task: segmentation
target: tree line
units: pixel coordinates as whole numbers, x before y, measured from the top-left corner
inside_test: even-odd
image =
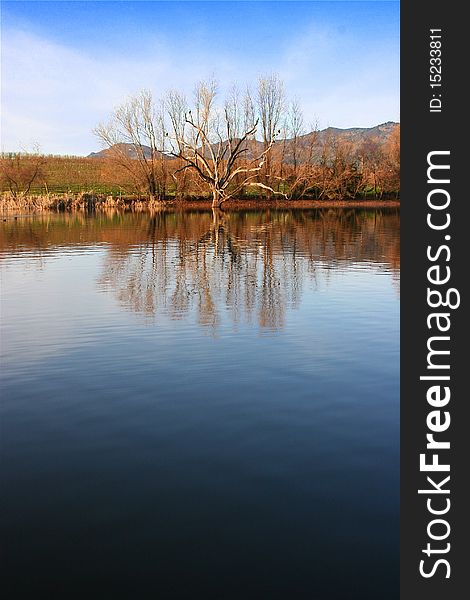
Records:
[[[197,84],[191,102],[180,92],[173,90],[156,100],[150,91],[145,90],[129,98],[114,110],[108,122],[99,124],[93,131],[106,151],[104,158],[68,158],[46,157],[37,152],[29,154],[3,154],[0,159],[0,185],[12,195],[28,194],[40,187],[46,192],[59,187],[63,191],[95,191],[100,188],[107,193],[135,194],[155,201],[173,198],[180,200],[197,197],[211,197],[213,207],[218,207],[231,198],[262,196],[266,198],[343,200],[367,197],[381,198],[399,196],[400,154],[399,125],[395,127],[386,142],[372,139],[355,144],[332,133],[319,132],[313,124],[307,126],[298,100],[288,101],[282,82],[276,74],[259,78],[255,90],[247,89],[242,92],[234,85],[223,98],[214,80]]]

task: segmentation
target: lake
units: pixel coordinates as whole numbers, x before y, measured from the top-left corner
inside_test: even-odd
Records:
[[[164,211],[156,213],[48,214],[10,218],[0,223],[1,300],[2,530],[6,587],[33,597],[171,598],[320,600],[399,597],[399,210],[323,210],[206,211]]]

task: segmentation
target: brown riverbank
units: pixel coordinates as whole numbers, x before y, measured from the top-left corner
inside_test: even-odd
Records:
[[[99,211],[113,209],[140,211],[158,211],[166,208],[181,209],[199,209],[204,210],[212,208],[210,199],[203,198],[180,201],[173,200],[155,201],[130,197],[117,197],[79,193],[75,194],[28,196],[14,197],[6,193],[0,197],[0,211],[5,214],[50,211],[81,211],[92,210]],[[247,199],[232,199],[223,205],[223,210],[307,208],[375,208],[400,207],[400,201],[395,199],[380,200],[374,199],[336,200],[322,200],[308,199],[296,200],[274,199],[268,200],[260,197]]]

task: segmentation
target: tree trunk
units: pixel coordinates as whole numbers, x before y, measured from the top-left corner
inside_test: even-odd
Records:
[[[219,189],[215,188],[212,190],[213,192],[212,208],[220,208],[224,200],[222,195]]]

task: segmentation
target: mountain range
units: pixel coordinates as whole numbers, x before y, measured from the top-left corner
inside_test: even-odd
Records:
[[[331,127],[318,131],[314,131],[301,136],[297,140],[297,150],[298,160],[302,161],[302,157],[309,149],[313,147],[313,154],[318,155],[327,140],[333,140],[338,143],[347,143],[354,154],[365,144],[372,144],[381,146],[387,142],[392,134],[400,124],[390,121],[370,128],[352,128],[344,129]],[[276,153],[284,152],[284,161],[288,163],[293,162],[293,139],[278,139],[276,143]],[[130,158],[138,158],[133,145],[124,143],[115,145]],[[88,155],[89,158],[108,158],[113,156],[113,149],[108,148],[97,152],[93,152]],[[263,146],[261,142],[257,141],[251,143],[250,153],[252,156],[247,155],[248,159],[262,151]],[[147,159],[151,157],[151,149],[147,146],[142,146]]]

